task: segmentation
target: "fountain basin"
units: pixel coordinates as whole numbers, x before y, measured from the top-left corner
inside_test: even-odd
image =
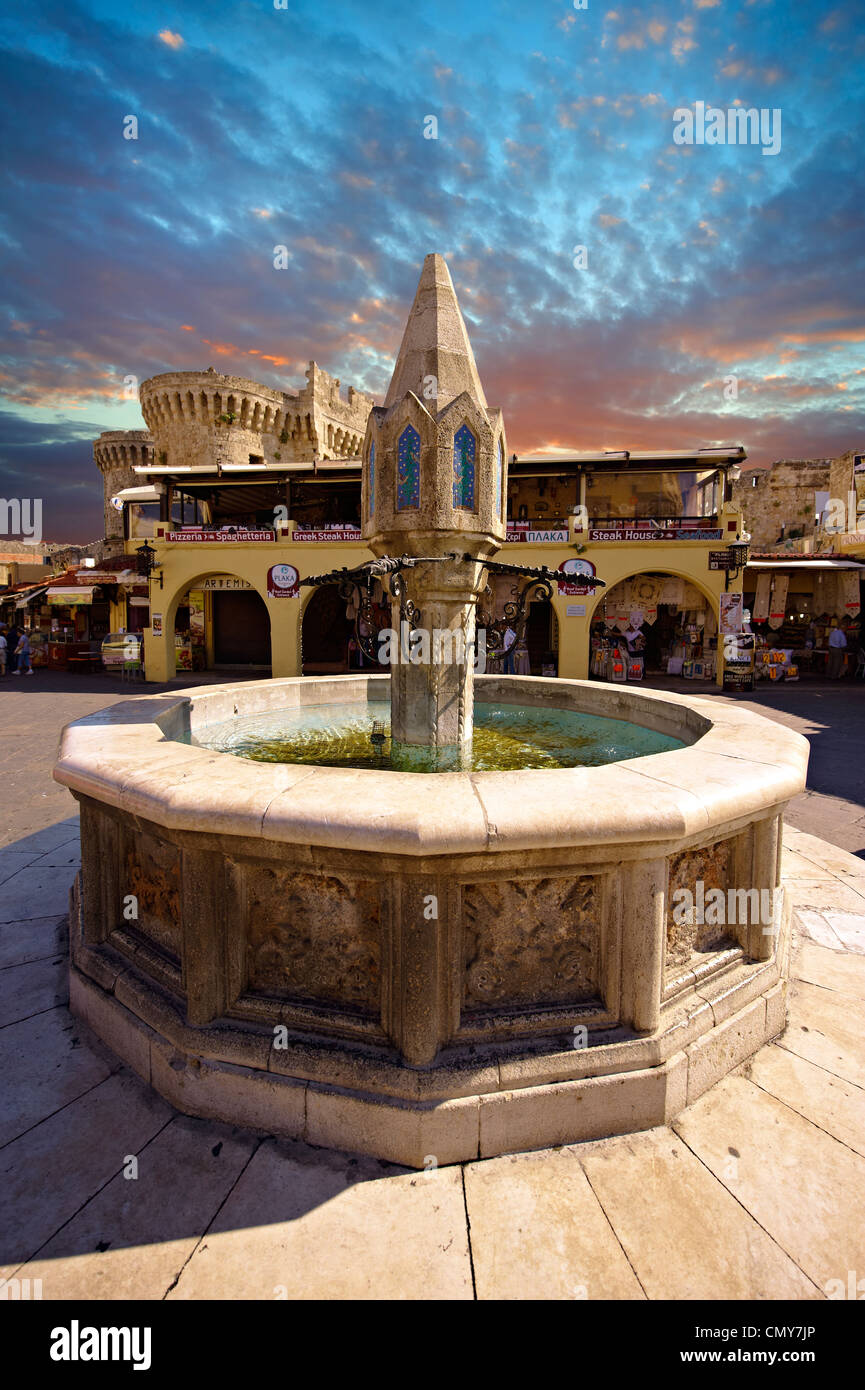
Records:
[[[425,774],[249,761],[185,742],[221,721],[278,708],[387,698],[387,675],[255,682],[132,699],[66,727],[55,775],[81,803],[82,867],[72,912],[71,1006],[134,1069],[180,1109],[420,1167],[432,1155],[439,1164],[663,1124],[783,1027],[787,922],[779,870],[785,802],[804,787],[809,745],[801,736],[738,707],[709,700],[562,680],[496,676],[476,677],[477,700],[628,720],[683,743],[681,748],[599,766],[530,771]],[[699,885],[736,901],[735,921],[676,920],[682,893],[700,901]],[[774,923],[763,921],[760,891],[774,893]]]

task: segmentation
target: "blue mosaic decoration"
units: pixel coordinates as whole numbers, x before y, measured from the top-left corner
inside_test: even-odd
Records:
[[[374,519],[375,505],[375,443],[373,440],[370,445],[369,456],[368,479],[368,489],[369,503],[368,510],[370,519]]]
[[[453,450],[453,507],[457,508],[473,510],[475,505],[475,467],[477,442],[474,435],[465,423],[455,434]]]
[[[397,510],[419,507],[420,493],[420,436],[413,427],[407,426],[398,439]]]
[[[496,495],[496,517],[501,519],[503,488],[504,464],[504,456],[503,441],[500,436],[498,443],[497,452]]]

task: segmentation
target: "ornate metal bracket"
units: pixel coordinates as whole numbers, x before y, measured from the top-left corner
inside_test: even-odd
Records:
[[[447,556],[423,557],[402,556],[397,558],[385,556],[367,562],[353,569],[345,567],[317,576],[310,576],[299,581],[302,586],[318,587],[333,584],[338,586],[340,596],[355,607],[355,639],[361,651],[373,664],[378,661],[377,638],[384,625],[378,622],[372,598],[374,584],[387,579],[390,594],[399,603],[400,621],[408,623],[410,630],[421,624],[422,615],[407,595],[403,572],[420,564],[437,563],[453,557]]]
[[[507,657],[524,639],[531,600],[539,598],[551,599],[553,591],[553,584],[563,577],[561,572],[544,567],[519,566],[502,562],[485,561],[484,565],[489,573],[517,576],[527,581],[521,587],[516,585],[512,589],[513,600],[505,604],[502,617],[494,617],[490,607],[480,607],[485,597],[491,606],[492,592],[488,583],[479,600],[476,621],[478,627],[485,628],[487,633],[487,655],[495,659]],[[604,581],[588,575],[580,575],[580,582],[593,587],[604,586]],[[509,629],[513,634],[512,641],[506,641],[506,634]]]

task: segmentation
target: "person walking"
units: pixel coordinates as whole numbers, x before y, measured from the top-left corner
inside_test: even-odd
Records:
[[[6,673],[7,647],[5,632],[3,629],[0,629],[0,676],[5,677]]]
[[[7,648],[7,670],[9,674],[15,671],[17,663],[16,649],[20,634],[18,629],[14,623],[9,628],[6,634]]]
[[[16,647],[17,667],[15,674],[19,676],[22,675],[32,676],[34,673],[31,665],[30,656],[30,646],[29,637],[26,631],[22,631],[20,638]]]
[[[846,635],[839,625],[830,630],[828,642],[829,648],[827,671],[828,678],[839,679],[842,675],[844,664],[844,652],[847,647]]]

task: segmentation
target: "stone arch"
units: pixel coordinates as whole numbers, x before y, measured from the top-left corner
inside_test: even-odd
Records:
[[[273,632],[266,594],[261,588],[243,575],[234,573],[227,567],[216,567],[212,565],[189,577],[181,580],[170,598],[159,595],[162,605],[164,637],[170,651],[174,645],[177,612],[188,593],[194,590],[206,580],[218,576],[228,576],[242,581],[252,588],[237,591],[244,594],[254,594],[258,599],[267,623],[269,665],[273,665]],[[250,661],[249,665],[260,665],[264,663]],[[213,599],[218,599],[220,594],[216,594]],[[152,601],[151,610],[156,605]],[[238,665],[248,664],[239,661]]]
[[[301,588],[300,611],[298,615],[299,633],[298,648],[302,674],[337,674],[359,669],[357,665],[348,667],[348,644],[353,634],[353,623],[345,617],[346,600],[340,596],[338,584]]]
[[[661,575],[665,577],[680,578],[703,594],[717,621],[719,616],[719,603],[717,597],[711,593],[707,586],[687,570],[679,569],[666,565],[662,568],[651,566],[647,564],[619,576],[605,588],[596,588],[588,598],[587,619],[589,626],[594,619],[597,608],[604,598],[619,584],[642,575]]]

